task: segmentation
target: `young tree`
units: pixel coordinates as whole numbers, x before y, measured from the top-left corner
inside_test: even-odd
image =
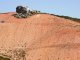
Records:
[[[22,13],[23,14],[27,13],[27,8],[22,6],[17,6],[16,9],[17,14],[18,13]]]

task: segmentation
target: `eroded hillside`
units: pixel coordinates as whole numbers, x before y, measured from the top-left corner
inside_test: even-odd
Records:
[[[27,18],[22,18],[20,19],[16,18],[13,16],[12,15],[16,13],[7,13],[5,14],[0,14],[0,53],[1,55],[5,55],[11,59],[16,60],[80,60],[80,23],[67,19],[55,16],[56,15],[42,14],[38,14],[31,16]]]

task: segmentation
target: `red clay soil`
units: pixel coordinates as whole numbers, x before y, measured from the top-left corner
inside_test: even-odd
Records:
[[[15,13],[7,13],[5,14],[0,14],[0,54],[3,54],[9,56],[14,60],[80,60],[80,23],[76,22],[66,19],[51,15],[47,14],[39,14],[32,16],[28,18],[23,18],[19,19],[14,17],[14,16],[11,15]],[[20,50],[26,51],[25,52],[24,58],[17,56],[20,55],[21,57],[20,53],[21,55],[21,52],[19,52],[20,54],[16,55],[18,54],[15,55],[14,51],[17,50],[15,51]]]

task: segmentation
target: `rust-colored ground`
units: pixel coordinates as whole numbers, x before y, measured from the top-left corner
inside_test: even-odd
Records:
[[[80,23],[76,22],[66,19],[51,15],[47,14],[39,14],[32,16],[28,18],[22,19],[24,18],[19,19],[12,16],[12,14],[15,14],[13,13],[8,13],[6,14],[0,14],[0,54],[5,55],[6,55],[12,59],[15,60],[80,60]],[[21,52],[23,51],[24,53]],[[21,55],[22,54],[24,55]]]

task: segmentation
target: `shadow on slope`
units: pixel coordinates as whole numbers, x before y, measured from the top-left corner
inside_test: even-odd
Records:
[[[8,58],[6,58],[2,56],[0,56],[0,60],[11,60]]]

